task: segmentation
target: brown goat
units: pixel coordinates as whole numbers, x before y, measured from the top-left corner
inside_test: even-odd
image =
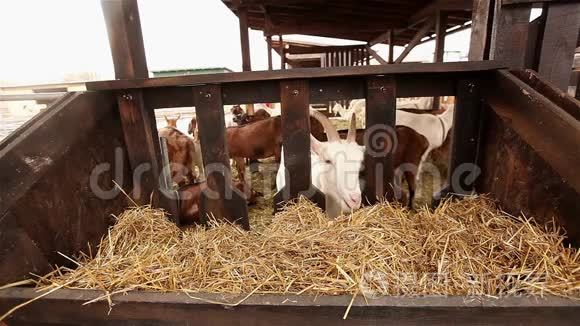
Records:
[[[268,158],[274,156],[277,162],[280,162],[280,158],[282,142],[281,117],[276,116],[245,125],[236,127],[231,127],[226,129],[226,138],[228,146],[228,151],[230,158],[234,160],[236,164],[236,169],[241,180],[243,180],[245,167],[245,158],[252,159],[259,159]],[[310,116],[311,132],[316,139],[323,141],[327,139],[323,127],[318,120]]]
[[[172,180],[179,185],[182,185],[188,182],[192,182],[196,179],[193,173],[193,167],[196,162],[195,151],[196,153],[196,146],[194,140],[177,129],[173,127],[165,127],[158,130],[159,137],[164,137],[167,141],[168,156],[171,167],[170,166]]]
[[[262,109],[258,109],[253,115],[249,115],[246,113],[244,113],[240,115],[234,116],[233,120],[239,126],[247,124],[266,119],[271,117],[269,113],[266,110]]]
[[[175,118],[168,118],[165,114],[164,117],[165,118],[167,125],[167,127],[170,127],[177,128],[177,121],[180,119],[181,115],[181,114],[177,114],[179,115]]]
[[[179,219],[181,224],[192,224],[201,222],[199,213],[201,194],[207,187],[206,182],[201,182],[199,183],[191,184],[180,188],[178,191],[180,202],[179,208],[180,214]],[[249,206],[257,203],[257,197],[262,196],[261,193],[253,191],[247,183],[243,182],[235,182],[234,187],[241,191]]]

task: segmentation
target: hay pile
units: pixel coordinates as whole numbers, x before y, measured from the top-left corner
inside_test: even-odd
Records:
[[[262,231],[245,232],[231,225],[217,223],[211,228],[198,228],[182,231],[165,219],[161,211],[145,207],[128,210],[119,217],[117,223],[103,240],[94,258],[83,256],[76,259],[79,267],[73,270],[62,268],[39,280],[40,284],[48,287],[61,286],[103,290],[110,294],[133,290],[173,291],[227,293],[258,293],[359,294],[368,297],[375,295],[478,295],[495,296],[529,294],[534,295],[550,294],[576,298],[580,297],[580,255],[577,250],[563,247],[563,236],[556,230],[547,230],[522,217],[511,217],[500,211],[487,199],[480,197],[445,203],[433,213],[425,209],[414,213],[386,203],[362,209],[349,216],[328,220],[320,210],[306,200],[290,205]]]

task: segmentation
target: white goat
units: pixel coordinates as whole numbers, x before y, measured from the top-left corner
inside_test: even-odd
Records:
[[[359,180],[359,176],[364,156],[364,147],[356,144],[356,116],[352,116],[347,138],[342,141],[337,131],[328,118],[316,111],[311,111],[311,115],[321,123],[327,135],[328,142],[321,142],[311,135],[311,179],[313,185],[326,195],[326,214],[332,218],[339,216],[342,212],[348,212],[360,208],[362,201],[361,189]],[[285,187],[285,166],[282,151],[282,158],[277,175],[276,184],[279,191]]]

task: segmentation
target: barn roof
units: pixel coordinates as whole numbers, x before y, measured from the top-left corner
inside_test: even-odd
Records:
[[[249,27],[255,30],[261,30],[270,35],[281,34],[301,34],[346,39],[369,42],[377,41],[381,43],[386,41],[386,32],[393,28],[395,36],[395,45],[405,45],[411,40],[426,21],[433,18],[437,10],[442,10],[448,12],[447,28],[459,27],[471,20],[472,0],[335,0],[331,1],[321,0],[221,0],[225,5],[237,15],[239,6],[246,7]],[[434,25],[430,33],[435,33]]]

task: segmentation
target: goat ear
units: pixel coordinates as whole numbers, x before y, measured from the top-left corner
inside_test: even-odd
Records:
[[[351,116],[350,124],[346,140],[348,142],[356,142],[356,114],[353,112]]]
[[[165,114],[164,117],[167,123],[168,121],[169,123],[169,120]]]
[[[179,120],[181,116],[181,114],[178,114],[177,118],[175,119],[178,120]]]

